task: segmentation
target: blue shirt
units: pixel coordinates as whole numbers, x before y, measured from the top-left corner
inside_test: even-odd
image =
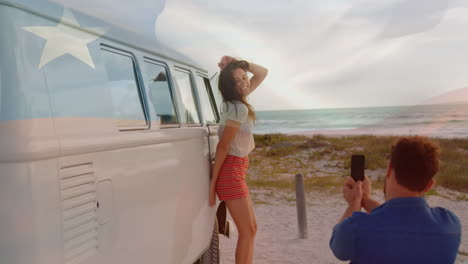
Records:
[[[461,225],[457,216],[448,210],[440,207],[434,208],[429,207],[424,198],[417,197],[391,199],[375,209],[369,214],[362,212],[356,212],[334,227],[330,243],[330,247],[337,258],[341,260],[350,260],[354,264],[415,264],[419,263],[450,264],[455,262],[461,240]]]

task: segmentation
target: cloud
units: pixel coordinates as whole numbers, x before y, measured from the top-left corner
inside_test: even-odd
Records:
[[[383,105],[416,104],[436,94],[465,86],[468,81],[464,72],[468,65],[467,61],[468,55],[464,48],[468,43],[468,38],[460,33],[465,30],[468,23],[466,19],[460,21],[460,14],[467,10],[452,9],[447,11],[443,22],[421,34],[410,34],[396,38],[373,39],[369,38],[362,42],[359,48],[355,49],[354,54],[341,58],[341,65],[349,65],[349,67],[342,67],[337,70],[324,69],[329,74],[321,78],[309,79],[308,84],[324,91],[322,95],[329,98],[339,95],[336,100],[336,105],[349,106],[359,106],[359,104],[373,106]],[[311,90],[307,87],[303,87],[304,91]]]
[[[406,0],[396,4],[387,10],[382,15],[388,14],[389,18],[381,34],[381,38],[392,38],[421,33],[435,28],[442,21],[443,17],[448,9],[448,0]]]
[[[434,28],[440,23],[445,13],[448,9],[449,0],[389,0],[376,2],[374,1],[367,0],[363,1],[357,1],[347,14],[346,13],[342,20],[347,22],[352,21],[370,22],[382,28],[378,38],[392,38],[421,33]]]
[[[468,78],[464,72],[468,68],[467,37],[466,30],[468,23],[466,1],[454,0],[383,0],[378,2],[369,0],[340,1],[276,0],[267,2],[242,0],[237,2],[194,0],[169,1],[159,20],[156,31],[160,40],[194,58],[213,73],[217,70],[216,63],[221,56],[226,54],[242,57],[266,66],[270,71],[267,81],[251,96],[251,103],[259,109],[313,108],[416,104],[435,95],[466,86]]]

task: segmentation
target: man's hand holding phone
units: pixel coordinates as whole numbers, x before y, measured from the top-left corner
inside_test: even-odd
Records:
[[[362,186],[362,194],[363,192],[362,199],[362,207],[369,213],[375,208],[381,205],[380,204],[380,203],[375,200],[371,197],[372,195],[372,188],[370,179],[366,176],[365,177]]]
[[[355,180],[350,177],[349,176],[343,187],[343,195],[344,199],[348,202],[349,205],[354,205],[359,204],[359,207],[361,207],[361,202],[363,193],[362,186],[362,181],[357,181],[359,182],[353,181]]]

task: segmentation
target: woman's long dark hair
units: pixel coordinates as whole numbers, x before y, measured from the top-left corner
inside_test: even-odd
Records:
[[[248,103],[245,96],[237,91],[235,81],[232,74],[234,70],[239,68],[247,72],[249,68],[249,63],[245,61],[241,60],[239,61],[233,61],[229,64],[221,71],[218,83],[218,87],[221,93],[224,102],[228,102],[239,101],[246,105],[248,109],[248,114],[251,119],[254,120],[256,119],[256,116],[252,106]]]

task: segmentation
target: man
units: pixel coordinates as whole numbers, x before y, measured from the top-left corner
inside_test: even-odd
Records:
[[[384,183],[384,192],[386,202],[381,205],[371,198],[371,187],[369,179],[365,177],[364,181],[355,182],[352,178],[348,178],[343,187],[343,194],[348,206],[341,220],[334,228],[330,242],[330,246],[335,256],[341,260],[349,260],[354,264],[384,264],[388,263],[397,264],[435,263],[439,264],[454,263],[456,258],[461,239],[461,225],[456,215],[444,208],[430,208],[422,196],[435,184],[433,179],[439,168],[439,147],[426,138],[417,136],[403,138],[399,140],[393,148]],[[368,213],[360,212],[362,206]]]

